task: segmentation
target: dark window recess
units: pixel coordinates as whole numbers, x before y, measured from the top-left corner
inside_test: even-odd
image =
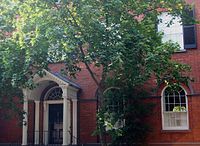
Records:
[[[189,26],[184,26],[184,44],[185,48],[196,48],[196,39],[195,26],[193,25]]]
[[[183,26],[184,36],[184,47],[185,49],[192,48],[196,48],[196,31],[195,26],[194,24],[190,24],[194,21],[189,19],[193,19],[194,17],[194,10],[186,10],[186,12],[190,18],[187,19],[191,22],[185,21],[185,22]]]

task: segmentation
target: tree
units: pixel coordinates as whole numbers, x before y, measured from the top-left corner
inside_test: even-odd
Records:
[[[181,0],[119,0],[65,0],[58,2],[51,0],[9,0],[11,1],[3,0],[0,7],[1,20],[0,25],[0,36],[1,62],[0,83],[1,91],[4,91],[11,86],[15,89],[21,87],[35,88],[31,77],[37,73],[42,74],[42,68],[48,69],[48,64],[62,60],[66,65],[65,72],[72,77],[81,69],[77,66],[80,62],[84,63],[98,88],[99,110],[99,117],[98,121],[101,141],[105,142],[103,134],[106,133],[105,124],[105,115],[106,111],[105,104],[105,97],[109,98],[116,94],[116,92],[124,97],[126,105],[131,101],[135,103],[142,103],[136,97],[144,96],[144,91],[140,87],[154,76],[159,84],[164,81],[168,83],[176,81],[182,82],[188,79],[183,73],[188,70],[188,66],[179,63],[171,60],[171,55],[179,46],[171,42],[162,43],[162,34],[156,30],[159,15],[164,11],[168,11],[172,16],[185,16],[184,9],[187,5]],[[101,80],[99,81],[92,69],[91,65],[102,68]],[[124,126],[134,126],[131,123]],[[1,97],[6,96],[1,92]],[[127,109],[135,107],[127,106]],[[123,120],[126,116],[121,116]],[[129,123],[128,118],[125,123]],[[4,86],[6,82],[8,86]],[[5,94],[11,97],[12,95]],[[172,20],[169,25],[174,21]]]

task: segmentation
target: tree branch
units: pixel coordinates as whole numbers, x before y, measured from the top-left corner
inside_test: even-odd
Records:
[[[86,67],[90,74],[96,85],[99,87],[99,83],[95,76],[88,63],[84,60],[83,59],[83,63],[87,66]],[[81,33],[81,29],[77,22],[72,13],[67,6],[67,11],[68,11],[74,23],[75,27],[77,27],[77,30],[78,28]],[[80,51],[83,57],[85,58],[85,54],[83,50],[82,44],[80,41],[79,44],[78,43]]]
[[[127,10],[128,14],[129,14],[134,17],[138,17],[142,15],[145,15],[153,11],[157,10],[164,7],[159,6],[156,1],[153,1],[150,3],[155,3],[156,2],[157,6],[156,6],[153,8],[151,8],[144,10],[145,11],[139,14],[134,13],[134,10]]]
[[[87,66],[86,67],[90,74],[96,85],[99,87],[99,83],[95,76],[88,63],[84,60],[83,59],[83,63]],[[73,23],[76,28],[81,32],[81,29],[77,22],[72,13],[69,9],[68,7],[66,8],[71,17],[73,21],[74,22],[70,21],[71,25]],[[85,58],[85,54],[83,50],[82,44],[80,41],[79,44],[78,43],[80,51],[83,57],[84,58]]]
[[[83,61],[86,66],[86,67],[90,74],[92,78],[98,87],[99,87],[99,83],[94,74],[89,65],[86,61]],[[79,48],[81,52],[81,53],[83,56],[84,58],[85,56],[85,54],[83,50],[82,43],[79,43]]]

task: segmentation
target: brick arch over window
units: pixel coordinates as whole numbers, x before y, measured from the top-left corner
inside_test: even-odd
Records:
[[[187,130],[189,129],[188,106],[188,102],[186,90],[182,87],[181,86],[174,88],[173,89],[167,86],[167,87],[164,88],[162,92],[161,102],[162,108],[162,126],[163,130]]]

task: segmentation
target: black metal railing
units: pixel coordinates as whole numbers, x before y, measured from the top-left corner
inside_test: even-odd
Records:
[[[63,133],[62,129],[58,130],[51,130],[48,134],[49,139],[48,139],[50,144],[62,144],[63,140]]]

